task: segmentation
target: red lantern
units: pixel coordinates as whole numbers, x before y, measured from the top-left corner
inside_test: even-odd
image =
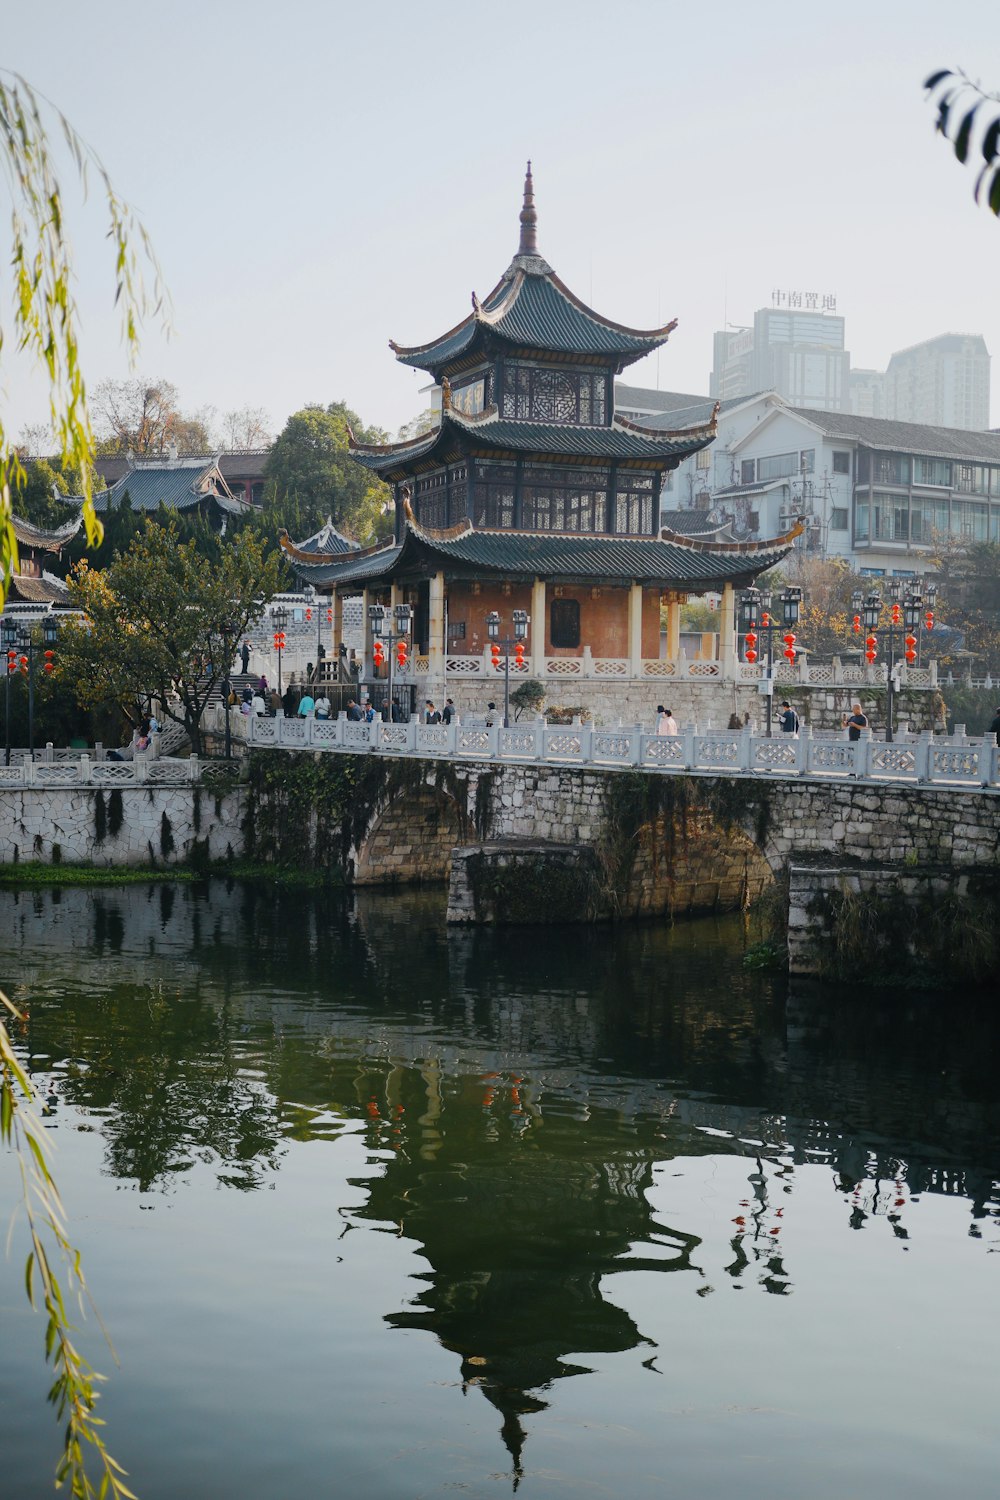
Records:
[[[51,674],[54,670],[54,652],[51,648],[44,651],[44,671]]]
[[[757,660],[758,653],[756,652],[757,634],[751,629],[746,633],[745,640],[745,657],[746,661],[752,664]]]
[[[904,639],[904,644],[908,652],[917,646],[917,640],[915,636],[911,634],[907,634]]]
[[[332,625],[333,621],[333,611],[332,607],[328,607],[326,613],[326,618],[328,625]]]
[[[891,616],[891,621],[893,625],[897,625],[901,623],[901,611],[900,606],[897,602],[892,605]]]
[[[373,646],[373,662],[376,668],[381,668],[385,660],[385,655],[383,646],[381,640],[376,640]]]
[[[770,617],[768,611],[763,611],[761,618],[761,622],[762,628],[767,629],[770,625]]]
[[[933,611],[928,610],[925,615],[924,624],[926,629],[929,631],[934,628],[934,615]]]
[[[917,654],[915,650],[907,649],[905,655],[907,663],[911,665],[916,662]]]
[[[494,642],[490,648],[493,668],[498,668],[500,663],[501,653],[500,646]]]
[[[311,622],[312,616],[312,611],[311,607],[307,607],[305,611],[305,622]]]
[[[525,646],[523,641],[517,641],[515,645],[515,665],[520,668],[524,666],[525,650]]]
[[[396,652],[397,658],[397,666],[400,668],[405,668],[407,664],[407,645],[406,640],[402,639],[397,642]]]
[[[852,628],[855,633],[860,633],[861,629],[861,619],[860,615],[856,614],[853,617]]]
[[[752,648],[748,648],[745,653],[745,658],[748,663],[754,663],[757,659],[757,652]]]

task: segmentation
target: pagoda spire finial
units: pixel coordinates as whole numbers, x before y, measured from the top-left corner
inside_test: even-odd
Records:
[[[518,250],[518,256],[537,256],[537,212],[534,205],[533,180],[530,160],[528,160],[524,184],[523,203],[519,217],[520,227],[520,240]]]

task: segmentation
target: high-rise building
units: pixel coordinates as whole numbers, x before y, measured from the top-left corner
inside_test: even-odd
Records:
[[[756,311],[753,327],[715,333],[713,344],[714,361],[709,393],[720,400],[740,397],[764,390],[775,390],[796,406],[830,410],[849,410],[850,357],[844,346],[844,318],[818,309],[782,305]]]
[[[990,386],[990,357],[982,336],[947,333],[892,354],[885,376],[885,416],[896,420],[970,430],[986,430],[989,425]]]
[[[849,409],[851,413],[866,417],[881,418],[885,416],[885,373],[872,369],[858,368],[850,370],[849,381]]]

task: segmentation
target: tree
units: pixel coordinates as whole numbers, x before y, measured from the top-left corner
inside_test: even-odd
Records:
[[[1000,115],[987,119],[989,112],[983,106],[1000,105],[1000,95],[987,93],[962,71],[937,70],[925,80],[924,88],[936,105],[937,115],[935,127],[952,145],[956,158],[965,165],[971,159],[980,163],[974,189],[975,202],[983,202],[994,215],[1000,217]]]
[[[194,541],[180,543],[176,525],[145,521],[129,548],[100,573],[81,562],[69,582],[71,599],[85,614],[86,624],[64,626],[60,636],[59,670],[84,709],[115,701],[133,721],[152,696],[159,700],[166,717],[184,725],[196,754],[202,750],[201,721],[208,698],[230,670],[236,644],[280,585],[280,560],[251,529],[243,530],[215,562],[201,553]]]
[[[222,419],[222,446],[226,451],[243,452],[269,447],[274,439],[270,429],[270,419],[263,409],[246,406],[241,409],[227,412]]]
[[[427,408],[409,421],[401,426],[397,435],[398,441],[405,441],[417,438],[435,429],[439,424],[439,418],[432,408]]]
[[[182,454],[201,454],[211,451],[213,446],[210,432],[211,414],[208,410],[186,416],[179,411],[177,389],[169,381],[132,378],[127,380],[105,380],[97,386],[91,405],[102,454],[134,454],[140,457],[163,456],[172,445]]]
[[[348,429],[363,443],[385,443],[387,435],[378,428],[366,428],[355,413],[340,401],[325,407],[312,404],[293,414],[276,440],[266,462],[265,520],[270,526],[285,527],[296,540],[319,528],[329,515],[339,529],[364,545],[391,533],[391,522],[385,514],[392,501],[388,487],[350,457]]]
[[[0,155],[11,196],[11,245],[1,264],[10,267],[13,340],[6,340],[0,325],[0,358],[9,346],[39,360],[47,378],[53,442],[64,468],[81,471],[87,538],[96,546],[102,533],[91,500],[91,465],[94,443],[80,362],[72,262],[65,226],[64,201],[40,99],[20,75],[0,70]],[[106,1449],[95,1414],[95,1375],[76,1348],[65,1297],[48,1254],[46,1239],[62,1254],[67,1292],[85,1292],[79,1254],[68,1241],[62,1208],[48,1165],[46,1133],[32,1107],[33,1088],[13,1049],[6,1025],[0,1020],[0,1141],[16,1146],[22,1166],[23,1198],[32,1246],[26,1264],[26,1290],[34,1306],[37,1286],[46,1314],[45,1348],[57,1374],[49,1395],[60,1417],[65,1419],[63,1451],[56,1473],[57,1485],[68,1481],[74,1496],[89,1500],[97,1494],[86,1471],[83,1450],[89,1444],[102,1468],[100,1496],[131,1497],[120,1467]],[[136,240],[159,278],[146,232],[114,188],[99,158],[59,111],[50,109],[82,181],[97,174],[108,214],[117,301],[126,345],[134,351],[141,316],[146,306],[135,248]],[[23,472],[0,408],[0,607],[18,555],[11,519],[11,486]],[[2,1010],[18,1015],[3,995]]]

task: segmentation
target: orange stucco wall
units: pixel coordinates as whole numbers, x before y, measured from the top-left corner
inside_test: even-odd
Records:
[[[548,584],[547,591],[544,650],[546,655],[578,657],[587,645],[594,657],[625,657],[628,653],[628,588],[599,587]],[[494,610],[500,614],[503,633],[512,632],[512,610],[521,608],[531,614],[532,600],[530,586],[512,585],[508,594],[501,585],[484,582],[479,585],[452,583],[447,589],[449,626],[465,622],[464,640],[449,634],[448,649],[457,654],[479,655],[488,644],[485,615]],[[550,631],[552,600],[558,597],[579,601],[581,642],[579,648],[552,648]],[[641,655],[645,658],[658,658],[660,646],[659,589],[643,590]],[[535,639],[538,622],[532,618],[528,647]]]

